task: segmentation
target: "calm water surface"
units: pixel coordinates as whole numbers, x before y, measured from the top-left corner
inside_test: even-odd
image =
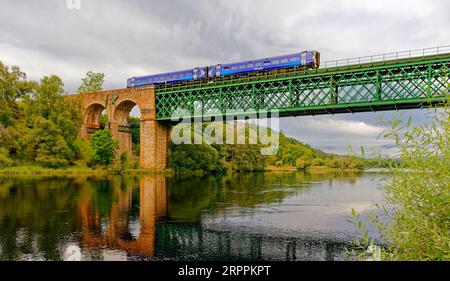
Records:
[[[287,173],[264,173],[217,177],[171,179],[160,176],[124,177],[113,178],[84,177],[0,177],[0,260],[343,260],[348,258],[344,252],[354,236],[354,226],[347,221],[352,208],[364,213],[374,210],[373,202],[381,200],[380,176],[374,173],[356,174],[333,174],[311,175],[299,172]]]

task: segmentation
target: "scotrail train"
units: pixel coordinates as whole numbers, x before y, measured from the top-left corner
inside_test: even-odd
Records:
[[[187,82],[197,80],[213,80],[222,77],[246,75],[259,72],[263,72],[273,70],[293,68],[318,68],[320,64],[320,53],[316,51],[305,51],[300,53],[255,60],[234,63],[214,65],[205,67],[198,67],[191,69],[181,71],[145,76],[128,78],[127,83],[127,88],[149,85],[171,84],[174,83]]]

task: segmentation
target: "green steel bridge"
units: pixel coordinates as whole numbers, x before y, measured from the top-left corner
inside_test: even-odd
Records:
[[[216,120],[226,117],[249,116],[262,117],[274,111],[281,117],[378,111],[420,108],[440,103],[447,99],[450,86],[450,46],[402,52],[322,63],[321,68],[305,70],[294,69],[272,73],[261,73],[251,76],[176,84],[156,87],[156,117],[158,121],[177,121],[181,118],[205,118]]]

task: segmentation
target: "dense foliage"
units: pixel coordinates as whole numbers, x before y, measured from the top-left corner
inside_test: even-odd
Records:
[[[118,147],[118,142],[112,138],[111,131],[107,130],[100,130],[91,135],[91,144],[93,153],[92,158],[94,164],[109,165],[113,163],[115,159],[116,151]]]
[[[90,159],[89,150],[85,150],[85,142],[77,138],[78,132],[82,123],[81,96],[69,96],[65,94],[62,80],[54,75],[44,77],[38,82],[27,81],[26,76],[18,67],[8,67],[0,63],[0,166],[10,166],[14,164],[29,163],[36,163],[44,166],[56,168],[71,165],[85,157],[86,162]],[[99,90],[103,81],[103,74],[89,72],[80,87],[80,91]]]
[[[221,173],[227,171],[241,171],[245,172],[260,171],[273,167],[274,169],[281,168],[295,168],[303,170],[314,168],[336,169],[343,170],[359,170],[364,169],[365,165],[364,160],[350,156],[340,156],[325,153],[319,150],[314,149],[307,145],[297,140],[288,137],[281,133],[277,133],[279,136],[279,147],[278,151],[275,155],[267,156],[261,155],[261,148],[265,146],[260,144],[248,145],[250,134],[250,130],[258,130],[258,127],[251,125],[246,128],[246,145],[234,144],[206,144],[202,145],[201,150],[206,150],[215,151],[218,153],[199,154],[195,156],[195,161],[191,161],[185,158],[194,154],[200,149],[200,145],[174,145],[169,158],[169,163],[171,168],[178,172],[184,173],[188,171],[195,171],[214,172]],[[193,127],[190,134],[193,142],[195,133]],[[226,138],[226,132],[224,128],[223,137]],[[209,125],[204,123],[203,128]]]
[[[367,223],[362,223],[361,215],[354,214],[356,223],[362,239],[357,240],[356,244],[363,249],[369,247],[374,250],[374,240],[369,238],[367,229],[372,225],[376,226],[382,240],[381,242],[387,246],[376,251],[379,259],[394,260],[450,260],[450,206],[449,202],[450,194],[450,108],[447,103],[443,111],[434,110],[431,123],[413,127],[411,125],[411,119],[404,123],[403,118],[395,118],[386,122],[388,129],[385,136],[394,140],[399,145],[401,156],[400,162],[393,162],[388,168],[390,175],[384,183],[385,195],[385,202],[380,206],[383,216],[369,217]],[[389,217],[388,221],[382,217]]]

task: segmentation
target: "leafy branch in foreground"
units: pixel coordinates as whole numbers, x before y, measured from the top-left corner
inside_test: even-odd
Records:
[[[388,128],[383,136],[392,139],[398,145],[400,156],[400,161],[386,167],[389,173],[384,180],[384,203],[377,208],[382,209],[382,214],[366,218],[366,223],[362,223],[361,215],[353,212],[353,220],[359,232],[359,238],[355,241],[356,251],[360,257],[364,256],[368,247],[372,250],[379,249],[379,259],[390,260],[450,260],[450,121],[450,115],[449,98],[441,109],[436,107],[431,108],[431,119],[429,123],[411,127],[411,118],[405,121],[399,116],[384,123]],[[374,239],[369,238],[367,230],[369,225],[375,226],[380,236],[380,244],[385,246],[376,249]]]

